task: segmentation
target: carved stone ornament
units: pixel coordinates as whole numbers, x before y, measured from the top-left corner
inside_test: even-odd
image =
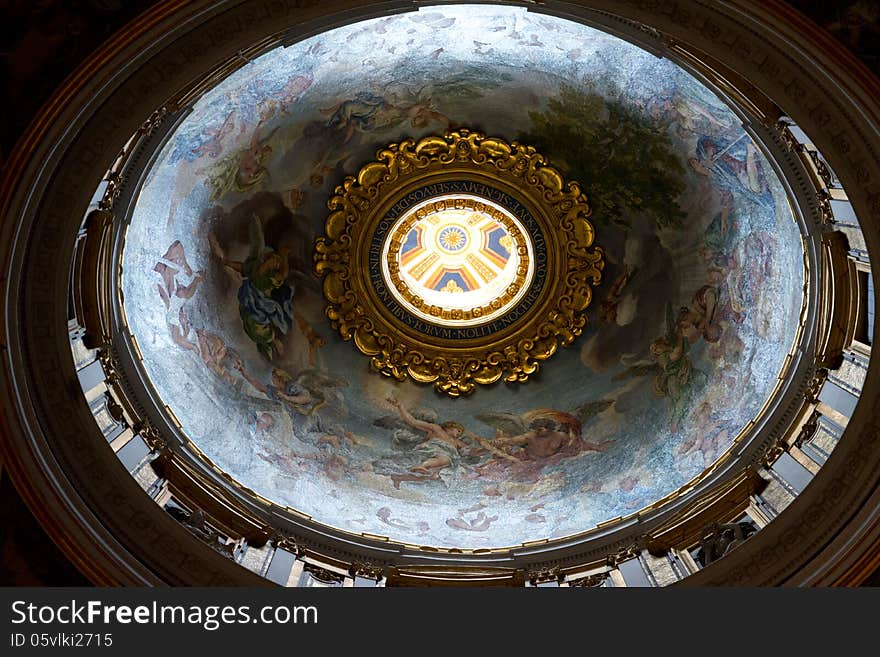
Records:
[[[336,585],[343,583],[344,579],[345,579],[343,575],[328,570],[312,564],[306,564],[304,567],[304,571],[322,583]]]
[[[571,580],[569,582],[569,587],[603,587],[609,576],[607,572],[602,572],[591,575]]]
[[[143,418],[136,421],[132,427],[132,431],[141,437],[147,445],[153,451],[160,452],[165,450],[168,446],[167,441],[158,428],[147,419]]]
[[[554,582],[560,583],[564,580],[564,576],[558,566],[555,566],[550,568],[532,571],[529,572],[526,579],[534,586],[545,583]]]
[[[297,557],[302,557],[305,553],[304,548],[297,542],[295,538],[280,532],[278,532],[269,538],[270,543],[273,544],[276,549],[283,549],[293,554]]]
[[[606,560],[607,566],[616,567],[623,562],[638,557],[641,552],[641,548],[636,544],[619,549],[616,553],[607,556]]]
[[[349,574],[353,577],[358,577],[371,579],[379,581],[385,577],[384,569],[380,566],[368,563],[354,561],[349,568]]]
[[[119,379],[120,365],[118,357],[114,351],[113,345],[106,342],[98,348],[98,357],[105,375],[105,381],[110,384],[116,383]]]
[[[337,187],[327,206],[331,211],[325,223],[325,235],[315,242],[315,261],[328,305],[326,314],[343,339],[353,341],[358,350],[370,358],[373,369],[398,380],[410,377],[453,397],[473,392],[477,384],[526,382],[539,368],[539,363],[579,337],[586,322],[585,313],[604,266],[602,249],[593,246],[594,234],[587,198],[578,183],[568,182],[531,147],[462,129],[437,136],[405,140],[379,150],[375,159]]]
[[[725,524],[713,523],[704,528],[700,542],[700,547],[696,557],[697,561],[704,567],[725,555],[756,533],[757,528],[747,522]]]

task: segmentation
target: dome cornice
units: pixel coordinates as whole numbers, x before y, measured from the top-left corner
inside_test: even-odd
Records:
[[[80,393],[70,357],[66,314],[69,271],[57,264],[68,262],[93,191],[120,149],[158,107],[171,107],[182,93],[258,42],[263,47],[363,17],[392,13],[413,7],[411,3],[266,2],[164,2],[124,29],[73,74],[39,114],[6,163],[0,197],[5,219],[2,235],[7,316],[3,328],[3,459],[18,490],[52,537],[88,576],[99,584],[251,584],[265,582],[221,556],[207,553],[202,544],[163,512],[141,490],[106,446]],[[661,51],[664,38],[728,65],[799,124],[816,144],[848,191],[871,253],[880,247],[880,82],[829,38],[782,3],[657,2],[528,3],[530,9],[642,34]],[[880,377],[868,375],[860,401],[837,448],[807,489],[773,522],[740,548],[683,581],[684,585],[852,584],[876,568],[880,517],[880,465],[876,416]],[[547,556],[529,557],[535,545],[513,551],[546,566]],[[309,540],[321,543],[320,528],[313,528]],[[158,427],[166,421],[141,408]]]

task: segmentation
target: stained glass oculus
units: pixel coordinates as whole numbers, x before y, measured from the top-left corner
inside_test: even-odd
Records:
[[[412,208],[399,219],[386,238],[383,259],[383,277],[394,298],[417,317],[440,325],[461,326],[484,324],[498,317],[521,301],[534,276],[533,246],[527,232],[514,215],[502,206],[478,197],[465,195],[448,195],[427,201]]]

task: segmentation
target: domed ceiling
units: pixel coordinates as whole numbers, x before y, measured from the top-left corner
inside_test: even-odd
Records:
[[[418,545],[482,549],[574,534],[646,507],[686,485],[724,455],[771,395],[799,325],[804,277],[801,240],[780,181],[735,114],[712,92],[676,65],[590,27],[513,7],[446,6],[357,23],[270,52],[241,68],[200,99],[160,152],[142,187],[125,239],[122,285],[126,315],[152,385],[200,451],[243,486],[328,525]],[[336,186],[374,158],[380,146],[464,127],[533,146],[587,193],[606,265],[582,336],[548,360],[526,383],[488,385],[458,399],[436,393],[432,386],[384,377],[330,325],[312,255]]]

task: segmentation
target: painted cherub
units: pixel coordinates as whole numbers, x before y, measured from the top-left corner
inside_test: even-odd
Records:
[[[396,489],[404,481],[440,480],[443,470],[454,470],[468,462],[474,454],[475,447],[473,443],[474,436],[459,423],[452,421],[438,422],[435,413],[426,409],[410,410],[395,398],[387,398],[387,402],[398,411],[395,415],[383,416],[375,421],[374,425],[394,431],[391,443],[396,452],[393,456],[382,459],[374,463],[375,471],[389,475]]]
[[[176,345],[184,349],[195,352],[199,351],[198,346],[189,339],[191,327],[185,308],[186,304],[195,294],[204,277],[203,271],[194,272],[187,260],[185,250],[180,241],[175,240],[153,267],[153,271],[161,275],[162,283],[157,283],[157,289],[165,307],[166,321],[170,336]]]
[[[465,433],[463,425],[454,421],[447,421],[439,424],[414,417],[402,403],[394,397],[386,399],[398,412],[402,420],[410,427],[421,432],[426,436],[426,440],[418,446],[426,453],[426,458],[419,464],[408,469],[412,472],[432,476],[439,475],[439,471],[457,464],[460,456],[460,450],[467,448],[468,444],[462,439]]]
[[[320,447],[326,445],[339,450],[346,439],[352,445],[358,440],[341,426],[342,417],[345,413],[342,400],[336,389],[347,386],[348,382],[316,370],[304,370],[294,377],[281,368],[272,368],[269,382],[265,383],[247,371],[242,361],[238,360],[234,366],[250,385],[273,401],[280,402],[289,415],[294,433],[302,441]]]
[[[588,402],[581,405],[571,413],[549,409],[539,409],[521,414],[496,412],[477,415],[477,419],[496,428],[496,437],[490,441],[492,446],[501,450],[518,461],[539,461],[555,456],[572,456],[588,451],[605,451],[610,443],[596,443],[585,440],[582,435],[584,422],[613,405],[613,400],[602,400],[597,402]]]

